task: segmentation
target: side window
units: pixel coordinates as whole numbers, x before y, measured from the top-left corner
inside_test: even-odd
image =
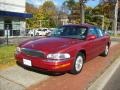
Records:
[[[100,28],[96,28],[97,33],[98,35],[96,36],[101,37],[103,36],[103,33],[101,29]]]
[[[95,29],[96,28],[89,28],[88,33],[89,34],[96,35],[97,37],[97,33]]]
[[[83,27],[76,27],[77,36],[78,35],[86,35],[87,28]]]

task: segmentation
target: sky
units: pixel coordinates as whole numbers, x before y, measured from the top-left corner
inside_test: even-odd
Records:
[[[26,1],[32,4],[37,7],[38,7],[43,4],[46,0],[28,0]],[[99,4],[99,0],[89,0],[86,5],[89,6],[94,7]],[[55,4],[57,6],[61,6],[62,4],[65,0],[52,0]],[[80,0],[75,0],[78,1]]]

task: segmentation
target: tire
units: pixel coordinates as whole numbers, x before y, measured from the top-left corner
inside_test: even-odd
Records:
[[[76,74],[80,73],[83,67],[85,57],[83,53],[79,53],[76,58],[74,62],[72,70],[69,72],[72,74]]]
[[[104,51],[101,55],[104,57],[106,57],[108,55],[109,51],[109,46],[107,44]]]
[[[36,36],[39,36],[39,33],[36,33]]]
[[[32,36],[33,36],[33,34],[29,35]]]

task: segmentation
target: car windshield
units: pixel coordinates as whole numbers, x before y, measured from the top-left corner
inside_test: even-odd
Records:
[[[58,37],[70,38],[77,39],[85,39],[86,35],[87,29],[86,27],[74,26],[65,26],[57,28],[51,33],[51,35],[49,36]]]

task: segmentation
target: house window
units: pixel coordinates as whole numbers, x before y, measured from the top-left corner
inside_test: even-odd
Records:
[[[20,34],[20,21],[19,20],[16,20],[12,21],[12,24],[13,36],[19,36]]]
[[[0,21],[0,30],[4,30],[4,21]]]

